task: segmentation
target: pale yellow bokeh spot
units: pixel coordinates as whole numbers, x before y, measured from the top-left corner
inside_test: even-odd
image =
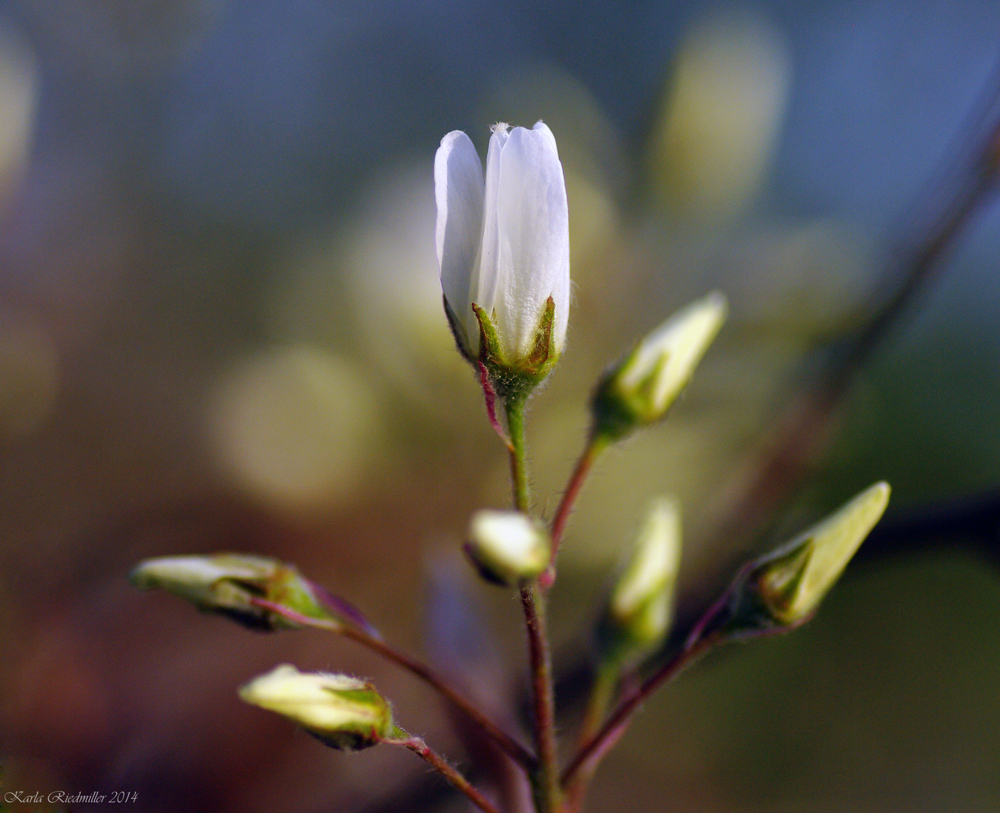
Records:
[[[0,26],[0,213],[4,210],[15,192],[26,170],[32,129],[35,120],[38,82],[35,59],[27,44],[11,31]]]
[[[320,509],[333,507],[361,490],[378,451],[379,424],[377,399],[360,372],[346,360],[316,347],[294,346],[268,352],[242,361],[224,376],[213,395],[210,413],[212,439],[220,465],[244,488],[263,499],[291,509]]]
[[[767,170],[782,121],[790,78],[790,58],[786,44],[776,29],[761,18],[745,13],[715,13],[696,24],[686,37],[678,53],[667,91],[662,119],[651,144],[650,167],[655,195],[680,214],[702,219],[725,219],[741,212],[755,195]]]

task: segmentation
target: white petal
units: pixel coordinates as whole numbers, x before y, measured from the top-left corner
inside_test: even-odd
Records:
[[[509,136],[507,125],[503,122],[493,126],[488,150],[486,166],[484,213],[483,218],[483,233],[480,263],[472,287],[472,299],[488,313],[492,314],[497,298],[499,279],[497,263],[499,255],[499,240],[497,207],[502,150]]]
[[[535,329],[548,297],[552,296],[556,305],[554,332],[555,346],[561,349],[565,336],[569,304],[569,259],[568,208],[564,177],[554,137],[546,125],[540,122],[531,130],[516,128],[511,131],[503,146],[499,164],[499,187],[496,205],[498,238],[496,264],[499,286],[495,306],[500,334],[509,344],[506,350],[515,357],[522,357],[530,351]]]
[[[436,154],[434,170],[437,211],[436,240],[442,287],[446,299],[471,339],[474,351],[478,342],[478,330],[470,331],[470,325],[475,321],[470,306],[470,297],[478,263],[482,230],[484,184],[482,166],[473,144],[466,134],[460,131],[452,131],[443,138]]]

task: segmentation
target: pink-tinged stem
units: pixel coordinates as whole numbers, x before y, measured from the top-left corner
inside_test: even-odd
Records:
[[[614,698],[619,682],[621,668],[617,661],[609,660],[600,664],[597,670],[577,737],[577,746],[582,748],[597,734],[603,723],[605,715]],[[592,760],[576,772],[572,781],[566,785],[567,813],[582,813],[584,800],[590,781],[598,766],[596,761]]]
[[[501,729],[467,698],[452,687],[448,681],[421,662],[362,630],[331,621],[309,617],[272,602],[254,598],[253,603],[303,626],[312,627],[332,632],[354,641],[410,672],[430,686],[460,710],[504,751],[510,757],[528,771],[534,770],[536,761],[533,755],[523,746]]]
[[[563,537],[571,512],[596,459],[610,443],[604,435],[592,434],[578,460],[551,523],[552,551],[550,564],[546,572],[539,578],[539,585],[544,589],[549,589],[555,581],[555,563],[559,546]]]
[[[555,731],[555,710],[551,658],[548,642],[544,596],[529,585],[522,589],[520,594],[525,617],[529,646],[529,656],[532,679],[533,712],[532,717],[536,750],[538,755],[536,772],[533,783],[539,813],[554,813],[560,809],[560,792]]]
[[[481,810],[485,813],[500,813],[499,809],[495,806],[455,768],[442,757],[434,751],[420,737],[411,737],[401,740],[386,740],[385,743],[403,746],[410,750],[428,763],[436,770],[454,787],[462,793]]]
[[[638,689],[623,700],[601,728],[576,754],[564,770],[561,779],[562,787],[570,786],[579,772],[585,769],[588,774],[592,773],[600,761],[626,731],[633,715],[650,695],[718,643],[718,636],[711,635],[682,649],[674,658],[640,685]]]
[[[497,394],[490,380],[488,371],[483,361],[477,361],[481,384],[484,394],[488,419],[491,426],[501,439],[509,452],[514,453],[512,441],[500,423],[496,411]]]

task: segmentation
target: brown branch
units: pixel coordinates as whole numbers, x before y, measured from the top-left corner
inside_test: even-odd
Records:
[[[832,436],[832,418],[858,375],[922,292],[947,268],[942,260],[969,223],[995,197],[1000,173],[1000,68],[999,64],[978,115],[978,127],[986,131],[972,151],[973,158],[954,172],[953,191],[926,226],[915,221],[911,231],[919,235],[918,242],[908,249],[901,249],[889,263],[883,275],[891,292],[866,323],[850,340],[830,352],[815,379],[799,393],[777,421],[778,430],[750,467],[750,473],[710,534],[712,540],[722,540],[731,545],[743,545],[759,534],[813,471],[814,464]]]

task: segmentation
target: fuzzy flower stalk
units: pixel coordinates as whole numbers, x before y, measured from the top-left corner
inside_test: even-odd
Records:
[[[539,122],[531,129],[495,124],[490,140],[485,172],[470,138],[459,130],[445,135],[435,157],[435,192],[437,207],[436,241],[445,309],[460,353],[485,375],[484,380],[504,400],[524,394],[547,376],[565,345],[569,306],[569,223],[565,180],[554,137],[546,124]]]

